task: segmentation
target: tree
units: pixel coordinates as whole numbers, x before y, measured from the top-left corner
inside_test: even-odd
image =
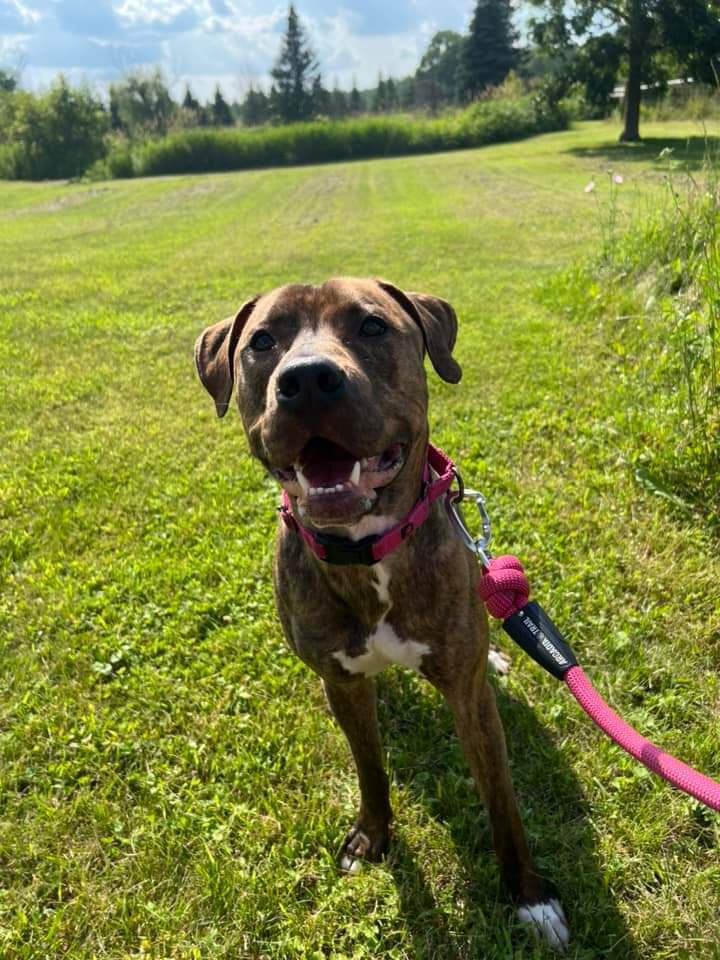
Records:
[[[186,91],[182,103],[182,107],[187,110],[197,113],[200,111],[200,103],[193,95],[189,86],[186,83]]]
[[[193,94],[189,86],[190,85],[186,85],[185,93],[180,108],[180,113],[178,119],[179,125],[187,127],[202,126],[206,126],[209,121],[208,110],[200,104]]]
[[[399,88],[399,105],[401,109],[410,110],[414,108],[418,102],[417,86],[415,77],[411,76],[399,80]]]
[[[459,99],[459,85],[464,39],[460,34],[450,30],[444,30],[436,33],[432,38],[421,60],[415,75],[415,83],[418,89],[419,99],[435,106],[440,103],[453,103]]]
[[[108,127],[108,117],[100,100],[86,88],[72,88],[61,74],[48,92],[40,97],[20,89],[0,97],[0,142],[12,146],[12,176],[25,179],[39,179],[78,176],[105,153],[105,137]]]
[[[241,106],[241,115],[243,123],[248,126],[256,126],[268,122],[270,118],[270,103],[268,98],[262,90],[255,90],[251,84],[248,92]]]
[[[11,93],[16,89],[18,84],[17,75],[13,72],[4,69],[0,69],[0,93]]]
[[[469,33],[463,45],[459,74],[461,91],[467,99],[472,99],[488,87],[500,84],[517,62],[518,56],[514,45],[516,34],[512,24],[512,9],[511,0],[478,0],[470,25]]]
[[[353,78],[353,84],[349,98],[349,109],[351,114],[356,115],[363,111],[363,107],[362,96],[357,88],[356,78]]]
[[[312,114],[318,116],[326,116],[330,114],[331,110],[331,94],[323,85],[319,72],[314,78],[311,90],[312,110]]]
[[[308,45],[303,29],[293,5],[289,6],[287,27],[279,56],[271,72],[276,88],[276,105],[280,118],[285,122],[291,123],[305,119],[312,115],[313,106],[312,89],[317,73],[317,62],[314,54]]]
[[[112,120],[131,137],[142,136],[147,134],[164,135],[167,131],[176,109],[176,105],[173,101],[160,71],[156,69],[151,74],[140,71],[128,75],[120,82],[110,86],[110,107]]]
[[[615,34],[607,32],[590,36],[579,50],[573,61],[569,75],[572,82],[579,83],[584,87],[585,100],[595,115],[601,115],[606,111],[611,99],[611,95],[615,87],[623,52],[621,39]]]
[[[336,81],[330,96],[330,114],[335,119],[341,119],[347,116],[349,109],[349,102],[347,94],[341,89]]]
[[[379,74],[377,87],[373,95],[372,106],[372,110],[377,113],[386,111],[388,107],[387,100],[387,89],[382,70]]]
[[[269,117],[273,120],[281,117],[281,109],[278,91],[275,84],[271,84],[268,99]]]
[[[672,54],[678,68],[692,70],[694,78],[711,80],[713,75],[713,60],[717,64],[720,53],[720,21],[716,4],[700,0],[576,0],[569,6],[564,0],[530,0],[534,5],[546,9],[546,18],[534,24],[535,39],[548,48],[558,50],[567,49],[585,39],[591,55],[600,51],[593,51],[593,38],[604,28],[606,38],[613,37],[620,50],[627,69],[623,113],[623,128],[619,140],[632,142],[640,139],[639,127],[642,83],[657,79],[662,71],[662,60]]]
[[[229,106],[222,95],[219,85],[217,85],[212,105],[210,109],[213,125],[218,126],[232,126],[234,123],[231,110]]]

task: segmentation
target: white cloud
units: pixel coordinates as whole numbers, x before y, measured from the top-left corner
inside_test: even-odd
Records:
[[[20,0],[0,0],[0,30],[8,33],[12,31],[23,31],[27,29],[32,29],[34,24],[40,19],[40,14],[36,11],[20,2]]]

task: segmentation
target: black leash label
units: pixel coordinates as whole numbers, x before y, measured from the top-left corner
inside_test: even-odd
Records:
[[[578,664],[571,648],[543,608],[537,602],[533,601],[525,605],[523,609],[508,617],[503,623],[503,628],[508,634],[533,660],[558,679],[562,679],[569,668]]]

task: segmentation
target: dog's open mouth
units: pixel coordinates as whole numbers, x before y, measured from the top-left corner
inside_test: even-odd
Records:
[[[405,445],[397,441],[375,456],[358,458],[344,447],[316,436],[306,444],[295,463],[285,468],[272,471],[287,492],[297,498],[301,514],[316,522],[335,522],[355,518],[369,511],[377,498],[377,491],[391,482],[400,471],[404,463]]]

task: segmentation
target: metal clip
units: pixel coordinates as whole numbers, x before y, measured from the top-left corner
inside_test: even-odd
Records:
[[[487,550],[491,537],[491,523],[484,496],[478,491],[465,489],[459,471],[455,470],[459,488],[458,492],[450,491],[445,501],[446,509],[454,529],[467,548],[473,553],[484,567],[488,569],[492,554]],[[461,504],[466,499],[473,500],[480,515],[482,533],[480,537],[474,538],[470,532],[465,521]]]

